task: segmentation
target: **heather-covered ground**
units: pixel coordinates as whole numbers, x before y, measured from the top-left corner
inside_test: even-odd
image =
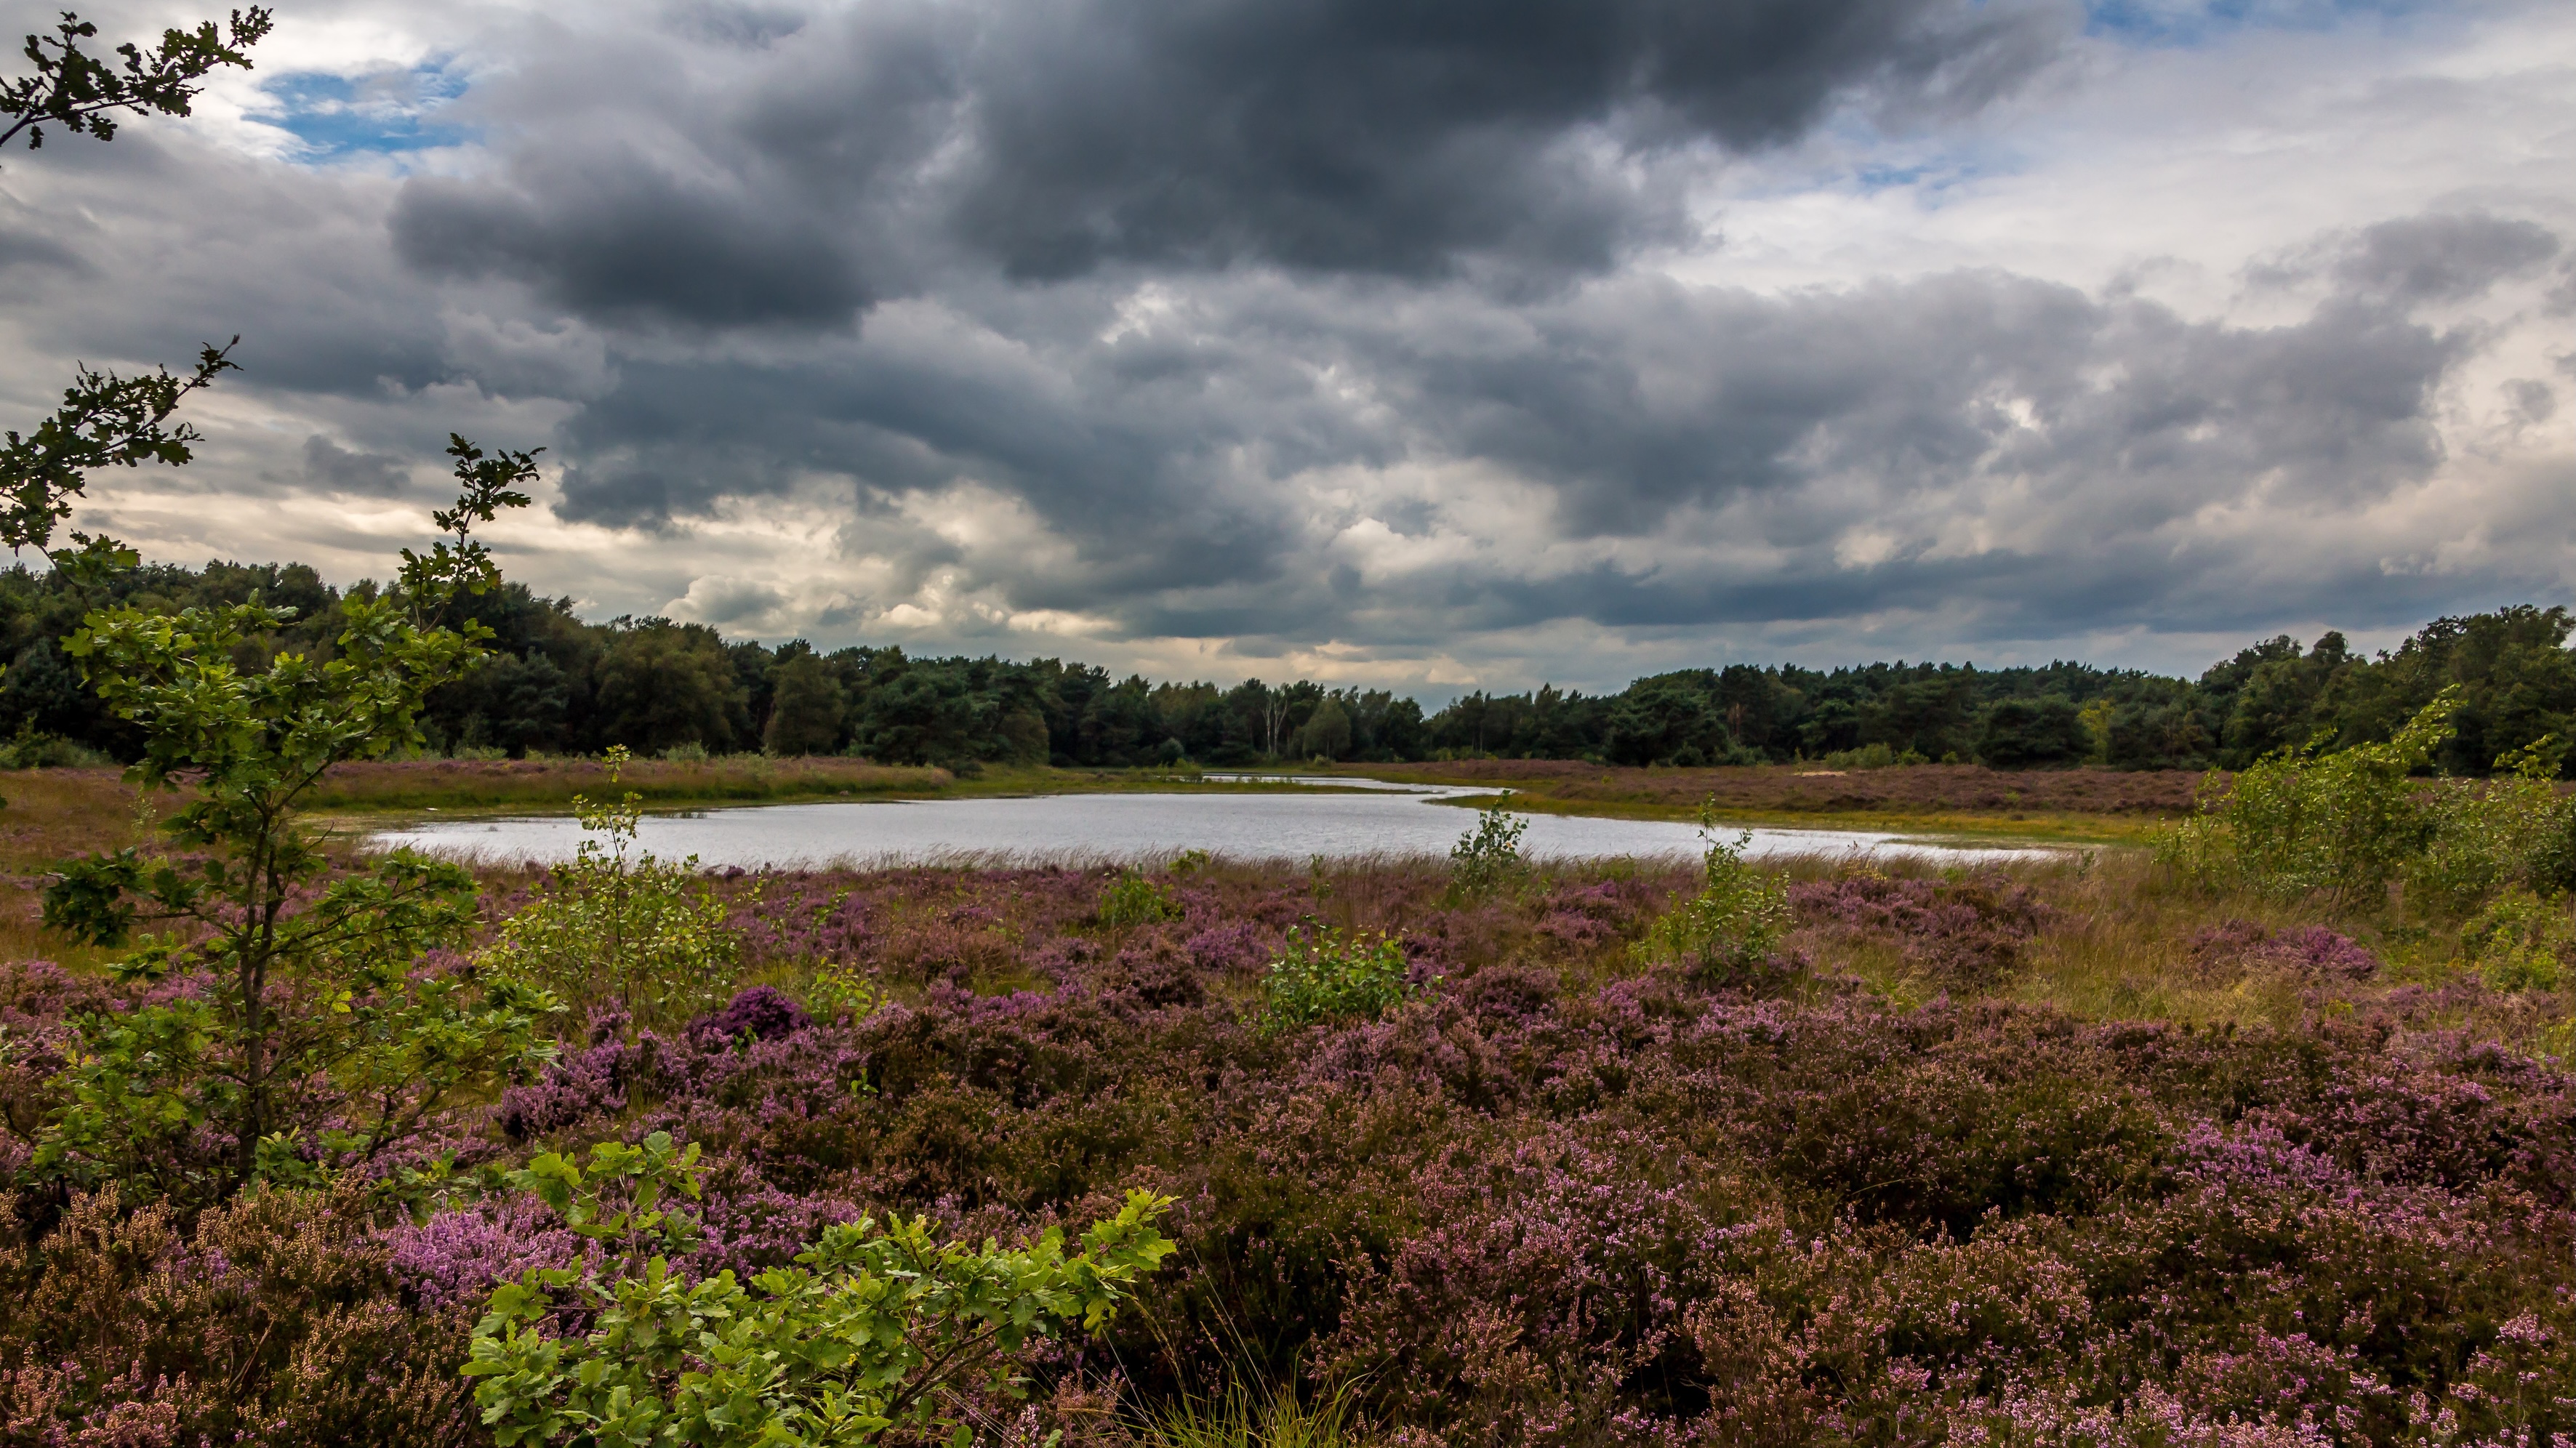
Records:
[[[2457,921],[2268,904],[2172,888],[2131,855],[1950,877],[1810,861],[1793,872],[1794,930],[1755,971],[1640,964],[1630,946],[1697,876],[1605,868],[1544,873],[1481,900],[1458,899],[1446,865],[1400,863],[1330,872],[1220,864],[1159,878],[1174,918],[1105,925],[1097,874],[924,871],[723,881],[745,949],[725,1013],[639,1024],[604,1010],[572,1023],[558,1064],[448,1123],[458,1183],[406,1216],[353,1179],[325,1191],[261,1190],[197,1213],[51,1184],[18,1192],[0,1305],[0,1442],[38,1444],[489,1442],[454,1368],[494,1279],[580,1258],[583,1244],[527,1197],[473,1188],[474,1167],[661,1129],[704,1146],[706,1232],[683,1272],[776,1265],[825,1223],[902,1211],[976,1238],[1092,1220],[1135,1185],[1170,1195],[1175,1253],[1103,1340],[1041,1349],[1028,1405],[988,1405],[987,1442],[1151,1440],[1156,1409],[1246,1383],[1349,1402],[1348,1440],[1407,1444],[2564,1442],[2576,1419],[2576,1097],[2564,1072],[2566,987],[2464,961]],[[0,1168],[24,1164],[75,1015],[145,989],[24,962],[0,969]],[[1286,1026],[1263,1014],[1262,978],[1293,926],[1394,934],[1416,992],[1381,1016]],[[496,921],[534,882],[493,876],[486,907]]]

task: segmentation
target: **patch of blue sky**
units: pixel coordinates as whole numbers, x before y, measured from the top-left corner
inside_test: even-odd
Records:
[[[2248,30],[2328,30],[2359,19],[2385,20],[2446,8],[2446,0],[2086,0],[2087,29],[2090,34],[2135,45],[2165,47],[2192,47]]]
[[[260,86],[271,104],[252,114],[251,120],[288,132],[300,145],[300,159],[317,162],[399,154],[460,143],[470,137],[465,128],[439,120],[437,111],[464,92],[468,82],[444,60],[352,76],[320,71],[281,73]]]
[[[1916,186],[1931,178],[1938,185],[1951,178],[1937,174],[1934,166],[1927,163],[1900,165],[1870,163],[1858,166],[1851,177],[1861,191],[1872,192]]]

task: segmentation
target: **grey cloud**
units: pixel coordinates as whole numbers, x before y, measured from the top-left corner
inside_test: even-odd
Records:
[[[956,56],[968,47],[963,21],[943,7],[887,4],[852,13],[829,25],[781,11],[686,6],[665,14],[664,32],[628,31],[600,49],[562,48],[524,70],[477,84],[458,109],[500,140],[505,164],[487,175],[419,175],[405,182],[388,221],[398,255],[428,275],[517,279],[551,306],[614,326],[839,328],[907,272],[906,249],[890,238],[900,214],[918,203],[916,174],[954,127]],[[705,45],[711,27],[725,43]]]
[[[348,450],[319,434],[308,436],[303,451],[305,481],[329,492],[382,496],[399,495],[405,488],[409,466],[401,457]]]
[[[43,268],[75,273],[86,269],[75,251],[57,241],[31,230],[0,228],[0,270],[18,267]]]
[[[2053,53],[2054,8],[1960,0],[1744,0],[1685,8],[1507,3],[1467,26],[1408,6],[890,0],[826,13],[702,5],[663,9],[664,32],[517,50],[462,102],[493,148],[438,157],[414,177],[247,161],[144,127],[106,149],[12,160],[8,180],[44,202],[6,236],[88,258],[118,289],[46,276],[10,319],[32,345],[4,367],[13,396],[43,397],[67,357],[173,359],[238,329],[254,408],[208,416],[227,436],[173,486],[258,493],[221,455],[263,447],[253,478],[314,493],[397,487],[401,453],[430,468],[447,425],[511,447],[545,442],[561,520],[638,529],[634,569],[545,535],[508,563],[535,584],[642,612],[665,606],[738,627],[854,621],[936,575],[978,600],[1106,619],[1106,636],[1045,647],[1115,659],[1122,634],[1493,656],[1550,631],[1626,641],[1798,628],[1851,641],[1889,618],[1942,616],[1947,637],[2061,638],[2110,627],[2247,633],[2289,616],[2396,625],[2557,583],[2565,524],[2521,495],[2412,537],[2364,518],[2430,481],[2473,494],[2496,468],[2446,471],[2437,399],[2491,329],[2415,316],[2568,260],[2548,229],[2478,213],[2406,217],[2295,252],[2307,313],[2253,327],[1994,270],[1776,292],[1676,283],[1621,257],[1683,227],[1675,186],[1840,116],[1955,113],[2006,91]],[[695,520],[846,491],[852,502],[774,579]],[[967,482],[1010,503],[942,531],[912,513]],[[2483,398],[2538,419],[2575,362],[2548,376]],[[883,561],[836,579],[835,550]],[[2566,470],[2521,469],[2563,497]]]
[[[1215,266],[1248,261],[1316,271],[1430,277],[1473,263],[1507,286],[1606,267],[1636,242],[1688,238],[1682,172],[1693,146],[1762,147],[1798,137],[1846,99],[1912,115],[1982,106],[2047,62],[2067,27],[2061,0],[1520,0],[1489,6],[1289,0],[1001,3],[962,6],[891,4],[800,26],[795,46],[774,45],[789,16],[705,7],[672,12],[662,41],[620,37],[634,54],[561,60],[481,87],[467,114],[521,137],[503,174],[410,180],[390,222],[402,257],[433,275],[517,277],[555,306],[612,323],[831,326],[954,265],[958,243],[1022,279],[1063,279],[1113,264]],[[718,56],[671,43],[712,29],[730,40]]]
[[[2154,304],[1995,273],[1974,272],[1781,297],[1636,278],[1596,283],[1548,304],[1503,303],[1473,288],[1279,287],[1214,278],[1186,298],[1192,324],[1105,341],[1065,327],[1016,371],[985,368],[967,340],[888,353],[881,338],[768,364],[630,364],[618,388],[573,422],[566,513],[611,524],[683,517],[817,473],[851,477],[867,499],[969,478],[1018,497],[1072,553],[1071,564],[970,558],[939,538],[905,532],[863,500],[856,544],[902,563],[908,580],[940,567],[1018,607],[1082,610],[1144,634],[1387,638],[1532,627],[1574,617],[1625,630],[1973,606],[2025,633],[2232,608],[2267,560],[2191,521],[2213,505],[2331,518],[2430,477],[2444,459],[2432,398],[2469,345],[2367,297],[2334,298],[2298,325],[2255,328],[2189,320]],[[1307,468],[1458,461],[1541,484],[1555,501],[1554,538],[1658,541],[1711,516],[1773,559],[1762,566],[1600,565],[1547,577],[1482,564],[1351,587],[1340,560],[1316,550],[1287,481]],[[1935,546],[1950,521],[1985,516],[2010,537],[1981,551]],[[1886,556],[1864,567],[1836,557],[1837,541],[1862,526],[1898,534]],[[2297,587],[2331,592],[2381,567],[2377,559],[2320,562]],[[1433,503],[1398,497],[1377,516],[1419,537],[1443,525]]]
[[[1928,0],[1523,0],[1480,6],[1349,0],[1297,5],[1274,0],[1144,4],[1070,3],[1026,7],[977,73],[974,158],[957,225],[1021,276],[1062,277],[1114,260],[1208,263],[1253,258],[1320,270],[1429,275],[1483,251],[1550,265],[1599,268],[1636,232],[1674,234],[1682,221],[1647,187],[1598,164],[1597,150],[1629,154],[1696,139],[1740,149],[1779,143],[1815,124],[1838,98],[1868,91],[1933,109],[1974,107],[2010,87],[2048,57],[2064,16],[2057,8]]]
[[[2535,270],[2558,254],[2561,240],[2539,224],[2477,213],[2412,217],[2380,223],[2358,234],[2335,269],[2338,278],[2348,286],[2409,302],[2458,302],[2475,298],[2503,279]]]
[[[2557,412],[2557,402],[2553,389],[2544,381],[2526,378],[2509,381],[2503,385],[2515,419],[2519,423],[2535,425],[2549,421]]]
[[[666,22],[675,32],[730,46],[767,47],[802,30],[807,22],[801,13],[790,7],[720,2],[712,3],[673,4],[664,11]]]
[[[2230,492],[2266,487],[2292,497],[2358,501],[2420,476],[2441,457],[2428,396],[2464,344],[2376,309],[2338,302],[2296,328],[2244,329],[2188,324],[2152,304],[2099,302],[2067,288],[2007,276],[1968,274],[1829,295],[1768,298],[1639,282],[1603,290],[1580,305],[1542,313],[1530,347],[1425,359],[1407,401],[1459,453],[1500,458],[1558,484],[1566,529],[1579,535],[1651,533],[1677,506],[1707,506],[1802,487],[1820,475],[1877,480],[1893,494],[1959,483],[2000,469],[2057,492],[2104,492],[2102,520],[2148,527]],[[2039,426],[2027,431],[1997,405],[2019,400]]]
[[[390,221],[401,258],[423,271],[470,277],[496,274],[533,282],[548,301],[582,315],[626,322],[665,319],[708,326],[846,320],[870,299],[858,269],[819,219],[782,214],[731,187],[685,182],[642,156],[589,154],[569,161],[527,159],[510,187],[433,177],[416,179],[404,188]]]

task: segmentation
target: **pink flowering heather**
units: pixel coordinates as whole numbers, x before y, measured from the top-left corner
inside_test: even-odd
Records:
[[[1519,890],[1457,901],[1439,870],[1389,866],[1331,875],[1222,866],[1169,881],[1178,917],[1113,928],[1098,921],[1095,873],[931,870],[733,880],[757,987],[688,1029],[643,1033],[613,1015],[568,1021],[555,1063],[445,1126],[463,1168],[422,1223],[360,1199],[280,1192],[196,1226],[65,1188],[20,1192],[21,1262],[0,1307],[0,1378],[15,1390],[0,1442],[115,1441],[107,1432],[398,1444],[460,1441],[417,1363],[453,1346],[492,1282],[587,1250],[526,1200],[474,1191],[475,1166],[664,1130],[703,1149],[699,1240],[673,1264],[685,1278],[779,1266],[826,1224],[897,1211],[979,1239],[1084,1222],[1139,1185],[1170,1196],[1175,1254],[1104,1340],[1049,1344],[1033,1355],[1029,1431],[1080,1446],[1124,1441],[1082,1406],[1111,1388],[1146,1406],[1248,1374],[1349,1387],[1378,1442],[1424,1445],[2274,1445],[2567,1443],[2576,1418],[2576,1088],[2538,1040],[2540,1004],[2456,975],[2398,985],[2351,933],[2229,924],[2176,942],[2191,972],[2287,992],[2283,1024],[2237,1029],[2075,1018],[2001,998],[2071,908],[2024,878],[1903,879],[1848,872],[1794,886],[1805,950],[1894,952],[1948,993],[1904,1010],[1794,956],[1754,983],[1720,988],[1628,949],[1694,879],[1687,871],[1540,875]],[[1395,937],[1419,994],[1376,1015],[1267,1028],[1260,982],[1289,930],[1309,925]],[[151,1324],[161,1302],[201,1338],[295,1294],[292,1343],[244,1352],[235,1400],[284,1423],[304,1400],[338,1405],[272,1430],[212,1407],[205,1350]],[[114,1008],[117,996],[58,971],[0,976],[0,1021],[33,1061],[69,1010]],[[298,1379],[332,1328],[416,1327],[375,1380],[342,1356]],[[803,1011],[794,985],[825,966],[891,999],[854,1019]],[[29,1141],[46,1088],[20,1073],[8,1122]],[[113,1281],[117,1313],[99,1312],[74,1278]]]

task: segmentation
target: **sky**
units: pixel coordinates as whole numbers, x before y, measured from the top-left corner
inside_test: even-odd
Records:
[[[281,1],[275,32],[188,117],[0,156],[0,426],[44,416],[77,363],[137,370],[239,333],[242,370],[193,405],[198,461],[98,478],[79,518],[170,562],[304,560],[337,582],[384,576],[446,498],[446,436],[545,451],[537,504],[491,531],[507,574],[595,619],[659,614],[754,638],[1082,660],[1167,678],[1313,677],[1437,698],[1746,661],[2079,660],[2188,674],[2276,632],[2385,647],[2437,614],[2570,598],[2576,528],[2576,6],[2556,0],[868,0],[854,3]],[[212,13],[188,4],[85,7],[111,40]],[[37,29],[57,7],[0,0],[6,35]]]

